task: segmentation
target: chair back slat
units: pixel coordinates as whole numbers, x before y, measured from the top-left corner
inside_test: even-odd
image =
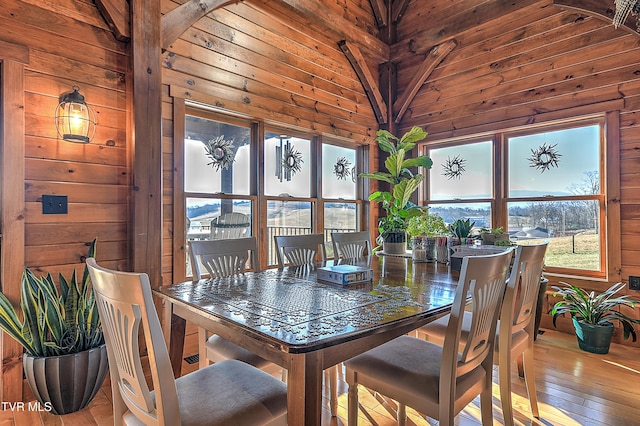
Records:
[[[202,279],[201,265],[203,265],[212,278],[216,278],[245,273],[248,264],[251,269],[258,270],[256,257],[257,247],[257,241],[255,237],[221,240],[209,240],[189,241],[189,250],[194,273],[192,279],[197,280]]]
[[[358,232],[333,232],[331,235],[335,258],[351,259],[360,258],[364,256],[372,254],[372,247],[370,235],[368,231],[360,231]]]
[[[115,423],[120,424],[123,415],[129,410],[137,418],[150,425],[171,424],[181,424],[175,382],[168,353],[153,300],[148,275],[113,271],[100,267],[92,257],[86,261],[90,275],[105,336],[110,370]],[[145,338],[154,390],[153,396],[146,382],[140,357],[139,332],[141,326]]]
[[[283,267],[287,264],[294,266],[301,266],[315,263],[318,259],[318,252],[320,255],[320,261],[323,262],[326,260],[326,249],[323,234],[308,234],[304,235],[284,236],[274,236],[276,247],[279,266]]]
[[[526,327],[535,320],[535,315],[541,277],[544,265],[544,259],[548,243],[532,245],[524,245],[518,246],[516,257],[505,295],[502,317],[507,318],[511,315],[511,332],[514,333]]]

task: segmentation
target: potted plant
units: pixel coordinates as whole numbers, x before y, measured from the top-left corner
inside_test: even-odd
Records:
[[[475,225],[475,221],[471,222],[468,218],[466,219],[457,219],[449,226],[449,230],[454,237],[459,239],[461,244],[465,244],[467,238],[471,238],[471,234],[472,230]]]
[[[637,338],[633,324],[640,324],[640,319],[631,318],[618,309],[623,306],[633,308],[635,304],[640,302],[629,299],[627,295],[618,295],[626,284],[618,282],[602,293],[597,294],[593,291],[589,291],[563,282],[564,287],[552,286],[555,291],[554,296],[560,296],[563,300],[557,301],[551,310],[554,327],[558,317],[566,313],[570,314],[576,333],[580,349],[591,353],[604,354],[608,353],[614,328],[612,321],[619,321],[623,328],[625,340],[631,335],[634,342]]]
[[[412,239],[421,238],[424,240],[426,247],[426,260],[434,260],[436,257],[437,237],[447,235],[448,233],[448,229],[442,217],[436,213],[431,213],[427,210],[423,209],[421,214],[410,218],[407,222],[407,233]]]
[[[67,414],[85,407],[100,389],[108,370],[107,354],[95,297],[91,285],[87,267],[85,266],[82,281],[77,280],[75,269],[69,281],[60,273],[58,285],[50,274],[38,278],[28,267],[24,271],[21,284],[20,317],[13,305],[4,294],[0,293],[0,328],[24,347],[23,366],[26,378],[42,409],[58,414]],[[95,257],[96,239],[90,245],[88,256]]]
[[[502,227],[496,228],[482,228],[480,231],[480,237],[483,244],[488,245],[495,245],[499,241],[509,241],[509,234],[504,231]]]
[[[411,157],[407,155],[415,146],[417,142],[423,140],[428,134],[418,126],[414,127],[399,138],[385,130],[378,130],[376,140],[380,149],[389,154],[384,163],[386,170],[373,173],[363,173],[358,176],[383,181],[390,185],[390,191],[376,191],[369,196],[369,200],[381,204],[386,213],[386,217],[380,217],[379,226],[380,237],[383,242],[383,252],[390,254],[403,254],[406,249],[406,236],[407,220],[422,213],[420,207],[410,202],[410,199],[424,178],[422,174],[412,172],[411,168],[423,167],[427,169],[431,167],[433,161],[426,155]]]

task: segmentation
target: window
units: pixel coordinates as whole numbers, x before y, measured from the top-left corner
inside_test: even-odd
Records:
[[[509,232],[511,240],[519,245],[549,240],[546,258],[547,272],[602,278],[606,277],[606,203],[604,179],[606,164],[604,152],[605,126],[606,122],[604,116],[497,133],[490,138],[432,142],[422,147],[435,163],[428,172],[423,203],[428,205],[449,223],[459,218],[469,218],[476,223],[476,228],[502,227]]]

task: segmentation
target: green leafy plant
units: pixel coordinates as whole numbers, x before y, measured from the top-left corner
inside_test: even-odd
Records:
[[[390,191],[376,191],[369,196],[369,200],[381,204],[386,213],[386,217],[382,217],[379,222],[379,232],[384,239],[388,233],[395,231],[405,231],[407,226],[407,220],[414,216],[421,215],[421,208],[410,202],[410,198],[417,189],[424,176],[418,173],[414,173],[409,169],[419,167],[429,169],[432,165],[432,160],[427,156],[408,157],[407,154],[416,146],[416,142],[423,140],[428,134],[418,126],[414,127],[399,138],[385,130],[378,130],[376,140],[380,149],[389,154],[385,162],[386,171],[380,171],[373,173],[360,173],[360,177],[383,181],[390,185]]]
[[[497,228],[481,228],[480,233],[486,233],[499,235],[506,234],[506,233],[503,229],[503,227],[499,227]]]
[[[631,335],[635,343],[637,337],[633,324],[640,324],[640,319],[631,318],[617,309],[621,306],[626,306],[633,308],[639,301],[632,300],[626,295],[617,295],[626,285],[621,282],[614,284],[604,292],[597,294],[593,291],[589,292],[582,288],[562,282],[564,287],[552,286],[555,291],[554,296],[560,296],[563,300],[557,301],[551,310],[554,327],[558,317],[566,313],[577,320],[589,324],[606,326],[611,325],[613,320],[622,323],[625,340]]]
[[[471,223],[470,219],[456,219],[449,227],[449,231],[456,237],[461,239],[470,237],[473,226],[475,226],[475,221]]]
[[[20,306],[23,320],[21,321],[15,308],[5,295],[0,292],[0,328],[23,346],[28,354],[37,357],[44,357],[77,353],[102,345],[104,340],[95,297],[86,265],[81,281],[77,280],[75,268],[69,281],[59,273],[59,289],[51,275],[38,277],[26,267],[22,277]],[[96,239],[90,245],[88,257],[95,257]]]
[[[445,235],[448,233],[448,229],[442,217],[436,213],[431,213],[427,210],[422,210],[422,214],[410,218],[407,222],[407,232],[411,237],[418,236],[422,236],[433,237]]]

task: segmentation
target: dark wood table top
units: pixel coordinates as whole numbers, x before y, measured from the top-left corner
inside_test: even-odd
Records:
[[[454,298],[458,275],[445,265],[434,263],[413,263],[410,258],[386,257],[373,257],[370,266],[374,271],[373,282],[343,285],[317,281],[315,267],[274,269],[227,278],[192,281],[162,287],[155,293],[175,304],[183,304],[203,311],[208,315],[230,321],[242,328],[257,334],[259,339],[276,345],[286,352],[293,353],[309,352],[381,331],[388,327],[396,327],[408,321],[417,322],[447,312]],[[366,265],[365,259],[350,263]]]

